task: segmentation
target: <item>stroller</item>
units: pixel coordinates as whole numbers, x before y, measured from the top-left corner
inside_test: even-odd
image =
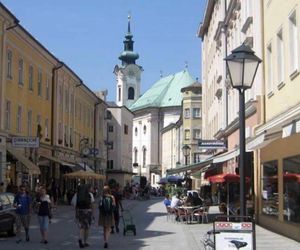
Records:
[[[133,224],[132,216],[131,215],[129,210],[123,210],[121,217],[122,217],[123,224],[124,228],[123,231],[123,235],[125,236],[127,231],[132,231],[135,237],[136,233],[136,229],[135,224]]]

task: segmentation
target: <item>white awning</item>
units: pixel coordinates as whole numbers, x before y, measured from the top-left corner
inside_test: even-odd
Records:
[[[213,158],[213,163],[219,163],[227,161],[233,158],[238,156],[239,154],[239,149],[236,149],[232,150],[228,152],[224,153]]]
[[[247,141],[246,147],[246,151],[249,152],[256,150],[254,149],[262,148],[266,146],[273,141],[282,137],[282,131],[279,131],[275,132],[268,134],[265,132],[259,135],[258,135],[248,142]]]
[[[79,163],[77,164],[81,166],[80,167],[84,170],[88,172],[94,172],[94,170],[89,166],[85,163]]]
[[[15,149],[9,148],[7,148],[7,151],[12,155],[25,166],[28,170],[30,174],[34,174],[38,175],[41,174],[39,167],[32,162],[27,158],[19,151]]]

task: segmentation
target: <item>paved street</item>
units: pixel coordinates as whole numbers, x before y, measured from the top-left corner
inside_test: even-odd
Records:
[[[122,233],[111,235],[109,246],[110,249],[128,249],[132,250],[145,249],[149,250],[154,249],[170,249],[179,250],[188,249],[190,250],[203,249],[200,240],[203,234],[212,227],[212,224],[193,224],[189,225],[167,221],[165,210],[162,202],[162,198],[154,198],[148,201],[124,201],[125,207],[131,210],[137,229],[136,237],[129,233],[124,237]],[[78,231],[74,221],[74,210],[68,206],[60,206],[56,212],[50,228],[49,243],[47,246],[40,243],[40,236],[35,215],[34,217],[30,232],[31,239],[30,242],[23,242],[17,245],[14,238],[7,238],[1,237],[0,240],[1,249],[9,250],[16,249],[21,247],[25,250],[40,249],[62,249],[66,250],[71,249],[79,249],[77,243],[78,235]],[[270,232],[257,226],[257,249],[262,250],[266,249],[279,250],[291,249],[295,250],[300,249],[300,243]],[[91,245],[88,249],[103,249],[102,230],[95,225],[92,225],[90,240]],[[123,223],[121,223],[121,232],[122,228]]]

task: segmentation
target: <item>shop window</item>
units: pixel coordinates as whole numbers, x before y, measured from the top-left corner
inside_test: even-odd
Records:
[[[284,220],[287,221],[296,223],[300,223],[300,170],[299,166],[300,162],[300,155],[298,156],[291,157],[283,160],[283,172],[282,176],[283,180],[283,194],[284,212],[283,210]]]
[[[277,161],[273,161],[269,162],[263,163],[262,168],[263,177],[262,178],[262,213],[267,215],[274,216],[278,216],[278,165]]]

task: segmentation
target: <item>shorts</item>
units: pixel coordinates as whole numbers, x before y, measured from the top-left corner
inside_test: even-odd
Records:
[[[30,215],[28,214],[25,215],[17,214],[16,219],[16,223],[17,231],[20,231],[21,229],[22,224],[24,228],[27,229],[29,228],[30,220]]]
[[[47,215],[45,216],[38,216],[38,220],[39,224],[41,230],[48,230],[49,224],[49,216]]]
[[[88,229],[90,227],[92,220],[92,213],[91,209],[78,209],[76,212],[76,218],[78,222],[79,227],[82,229]]]

